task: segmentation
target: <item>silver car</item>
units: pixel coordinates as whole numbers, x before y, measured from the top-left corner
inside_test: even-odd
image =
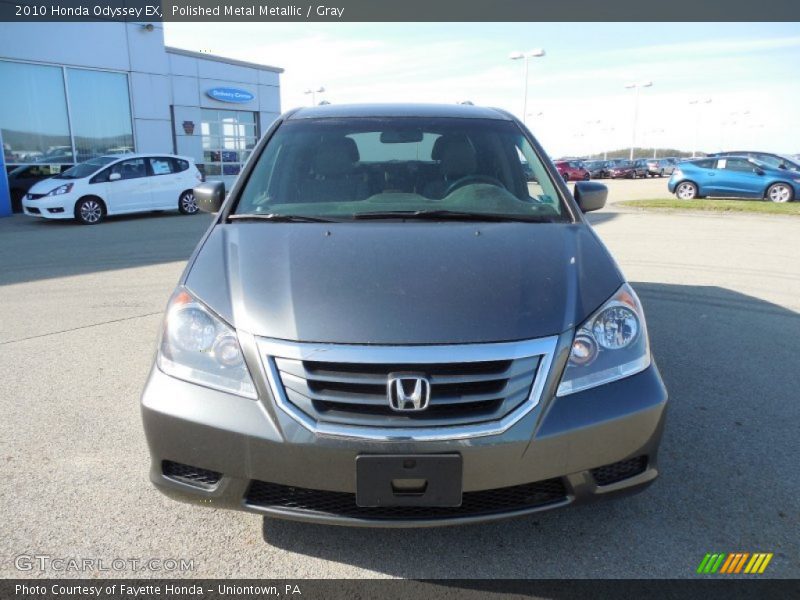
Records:
[[[658,450],[668,397],[653,359],[641,301],[582,214],[603,207],[608,190],[597,182],[577,182],[572,193],[525,126],[505,111],[471,106],[392,105],[328,106],[291,111],[277,120],[259,144],[227,198],[223,183],[206,183],[194,189],[198,206],[216,217],[193,254],[168,305],[156,358],[142,396],[142,415],[152,460],[150,478],[159,489],[177,500],[297,520],[367,526],[428,526],[504,518],[640,491],[656,479]]]

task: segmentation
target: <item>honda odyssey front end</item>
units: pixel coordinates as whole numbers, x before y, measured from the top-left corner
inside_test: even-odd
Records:
[[[581,213],[602,207],[607,190],[600,183],[578,182],[573,197],[549,160],[521,123],[503,111],[467,106],[379,105],[306,108],[282,116],[264,137],[226,200],[222,183],[207,183],[194,190],[198,206],[217,215],[190,261],[168,306],[156,358],[142,397],[143,420],[152,459],[150,480],[175,499],[299,520],[367,526],[418,526],[462,523],[514,516],[641,490],[655,480],[667,395],[653,359],[641,302]]]

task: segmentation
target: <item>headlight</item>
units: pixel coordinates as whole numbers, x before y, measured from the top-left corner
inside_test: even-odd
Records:
[[[173,297],[169,303],[156,364],[165,373],[176,378],[250,398],[256,398],[257,394],[251,377],[243,359],[241,348],[235,331],[186,290],[180,289]]]
[[[644,316],[640,301],[631,287],[624,283],[615,294],[577,329],[567,364],[557,391],[557,396],[563,396],[630,376],[647,368],[651,362],[649,343]]]
[[[45,195],[47,196],[54,196],[66,194],[70,192],[73,187],[74,183],[67,183],[69,184],[64,184],[52,190]]]

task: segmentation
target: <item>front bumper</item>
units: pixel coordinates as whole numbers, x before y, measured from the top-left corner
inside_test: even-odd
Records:
[[[657,452],[664,422],[667,394],[654,363],[638,375],[558,399],[552,396],[557,377],[551,379],[538,407],[502,434],[455,440],[419,441],[403,440],[379,441],[320,436],[306,429],[275,407],[266,388],[259,388],[261,400],[252,400],[177,380],[153,368],[142,397],[142,414],[152,461],[149,478],[164,493],[178,500],[220,508],[238,509],[283,518],[324,523],[369,526],[423,526],[456,524],[497,519],[639,491],[657,477]],[[428,454],[459,453],[462,457],[464,502],[460,509],[427,509],[415,506],[415,510],[360,509],[355,506],[355,457],[365,454]],[[182,468],[194,469],[194,479],[181,476]],[[625,464],[640,466],[626,471]]]
[[[27,195],[22,198],[22,205],[24,214],[30,216],[47,218],[52,219],[73,219],[76,199],[73,194],[64,194],[62,195],[49,197],[45,196],[34,200],[28,200]]]

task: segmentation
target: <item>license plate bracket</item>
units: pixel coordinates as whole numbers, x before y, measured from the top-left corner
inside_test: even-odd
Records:
[[[460,454],[433,454],[427,455],[412,454],[408,455],[360,455],[356,457],[356,505],[363,507],[419,506],[440,507],[456,507],[461,505],[462,497],[462,458]]]

